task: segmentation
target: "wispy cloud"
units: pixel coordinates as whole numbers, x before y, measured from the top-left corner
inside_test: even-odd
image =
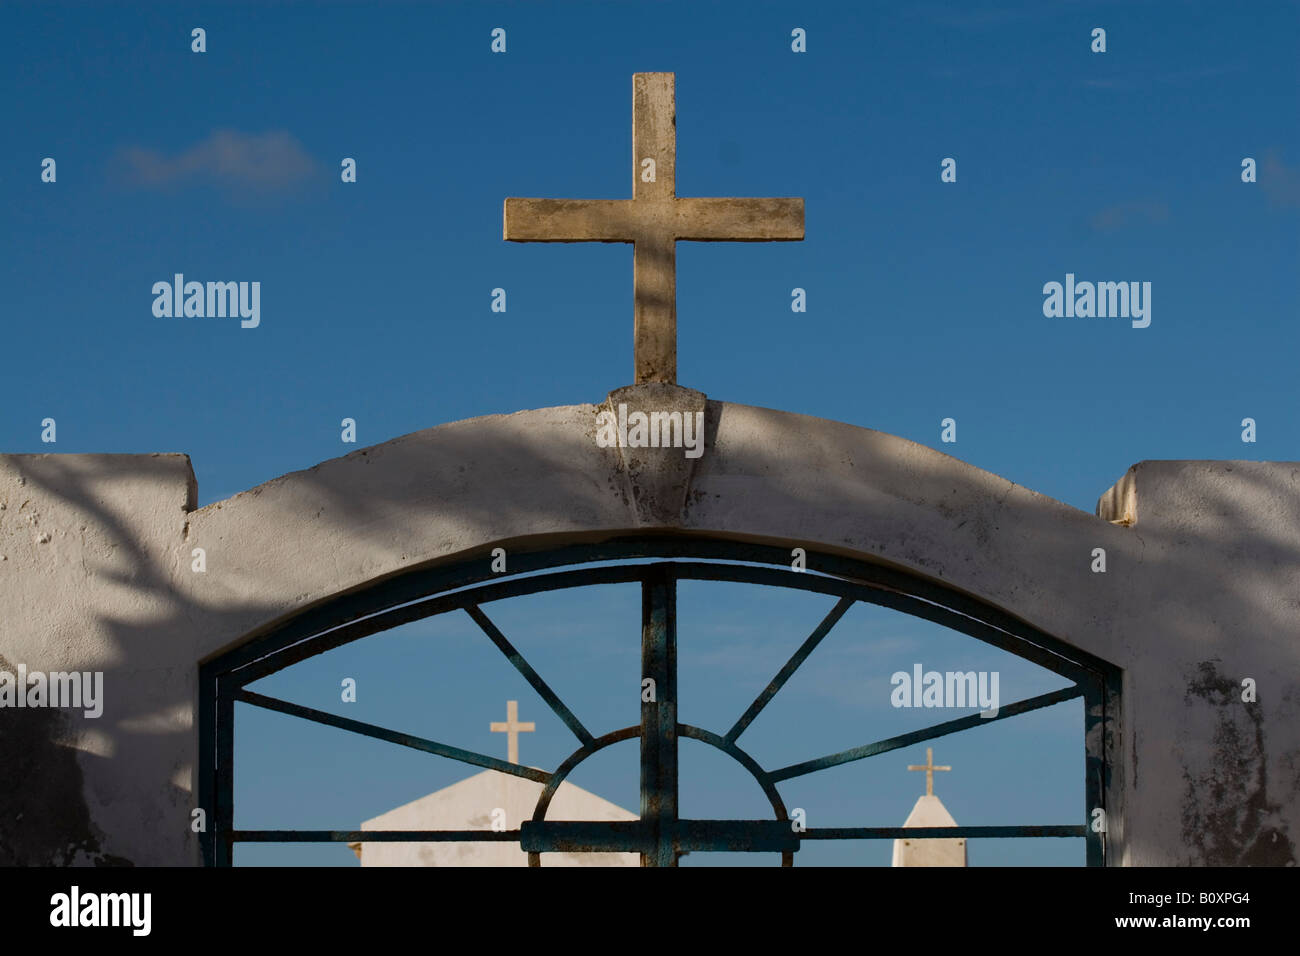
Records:
[[[1111,205],[1099,210],[1091,216],[1090,223],[1093,229],[1099,231],[1113,231],[1130,226],[1148,223],[1162,223],[1168,220],[1169,214],[1168,206],[1162,201],[1134,201]]]
[[[289,132],[280,131],[253,134],[230,130],[217,130],[206,139],[173,156],[140,147],[129,147],[120,151],[119,158],[124,168],[124,176],[131,184],[147,188],[160,188],[189,183],[211,183],[234,189],[250,189],[262,192],[280,191],[309,181],[321,173],[322,169]]]

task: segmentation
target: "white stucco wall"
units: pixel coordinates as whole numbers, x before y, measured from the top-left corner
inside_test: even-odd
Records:
[[[115,857],[141,864],[190,864],[199,858],[189,823],[196,785],[195,693],[198,662],[297,612],[374,579],[432,562],[453,562],[498,543],[514,548],[587,541],[637,530],[664,529],[802,547],[896,565],[983,599],[1125,671],[1110,842],[1114,863],[1135,864],[1295,862],[1300,806],[1300,463],[1145,462],[1133,467],[1092,516],[905,439],[831,421],[718,402],[665,385],[623,390],[621,399],[707,408],[707,451],[689,464],[678,450],[597,448],[594,404],[541,409],[444,425],[352,453],[195,511],[193,474],[184,455],[0,455],[0,657],[35,670],[105,670],[106,704],[102,718],[0,711],[0,758],[19,753],[35,768],[20,784],[0,780],[0,808],[29,807],[38,820],[15,829],[0,821],[0,849],[25,862],[76,860]],[[1258,681],[1258,703],[1242,704],[1238,688],[1246,676]],[[1107,574],[1089,571],[1094,547],[1107,549]],[[194,547],[206,549],[207,573],[189,570]]]

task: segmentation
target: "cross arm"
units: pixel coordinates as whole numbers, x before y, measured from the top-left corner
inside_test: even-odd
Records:
[[[802,198],[713,198],[691,197],[676,199],[676,239],[702,241],[747,241],[802,240],[804,236],[804,202]]]
[[[659,237],[703,241],[749,241],[800,240],[804,238],[804,201],[800,198],[714,198],[696,197],[661,200],[585,200],[514,198],[504,200],[504,239],[515,241],[577,242],[582,241],[631,242],[641,238]]]
[[[513,197],[505,199],[503,239],[514,241],[570,242],[584,241],[629,242],[634,240],[638,232],[638,218],[632,200],[580,200],[520,198]]]

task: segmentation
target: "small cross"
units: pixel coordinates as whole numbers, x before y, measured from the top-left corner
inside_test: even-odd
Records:
[[[923,770],[927,773],[926,780],[926,796],[933,796],[933,772],[938,771],[951,771],[951,766],[939,766],[933,765],[932,748],[927,747],[927,764],[923,766],[917,765],[909,765],[907,769],[910,771],[919,771]]]
[[[490,722],[490,732],[503,732],[507,734],[508,746],[508,762],[512,764],[518,764],[518,734],[522,732],[535,732],[535,722],[518,722],[517,701],[511,700],[507,702],[507,720],[503,722]]]
[[[677,367],[675,289],[675,245],[678,240],[711,241],[751,241],[802,240],[804,236],[804,206],[802,198],[679,198],[675,192],[675,75],[671,73],[638,73],[633,75],[633,199],[587,200],[506,198],[504,208],[504,239],[513,241],[576,242],[580,241],[631,242],[634,246],[634,381],[676,383]]]

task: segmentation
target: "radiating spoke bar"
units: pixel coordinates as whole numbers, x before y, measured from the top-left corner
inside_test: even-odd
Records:
[[[522,777],[545,784],[549,782],[551,775],[544,771],[507,762],[496,758],[370,724],[342,717],[241,689],[233,696],[235,700],[399,745],[466,763]]]
[[[471,604],[464,609],[555,713],[578,738],[583,745],[591,744],[595,738],[551,689],[496,626],[477,605]]]
[[[774,781],[785,780],[908,746],[927,740],[990,723],[1083,696],[1085,689],[1076,685],[1022,701],[1001,708],[995,717],[983,717],[978,713],[912,732],[772,771],[768,777]]]
[[[733,743],[744,731],[801,665],[846,612],[857,601],[850,597],[842,597],[835,606],[760,694],[726,735],[724,739],[727,743]]]

